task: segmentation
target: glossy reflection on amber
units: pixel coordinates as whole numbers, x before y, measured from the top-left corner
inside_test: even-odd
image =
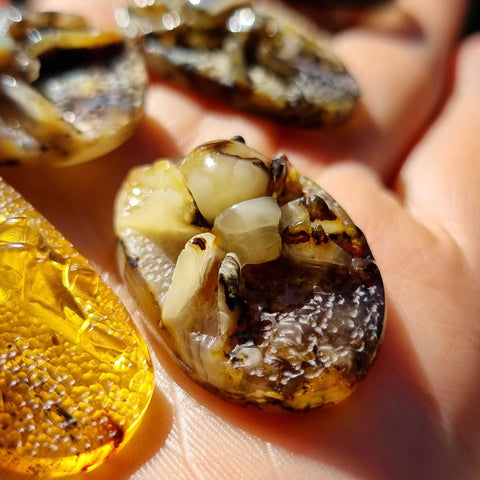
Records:
[[[37,212],[17,193],[0,179],[0,468],[42,476],[55,476],[89,470],[99,465],[130,438],[146,409],[152,394],[154,375],[147,348],[124,308],[112,291],[108,289],[85,259]]]

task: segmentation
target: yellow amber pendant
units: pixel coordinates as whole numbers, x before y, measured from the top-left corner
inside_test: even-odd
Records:
[[[41,476],[57,476],[90,470],[98,466],[128,441],[144,413],[154,389],[154,373],[145,343],[119,300],[82,256],[66,241],[62,235],[13,189],[0,178],[0,468]]]

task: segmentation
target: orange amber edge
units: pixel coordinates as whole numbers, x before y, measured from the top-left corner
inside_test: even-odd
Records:
[[[148,351],[143,339],[117,297],[102,281],[90,265],[55,228],[13,189],[0,178],[0,468],[40,476],[58,476],[91,470],[101,464],[129,440],[146,410],[154,390],[154,372]]]

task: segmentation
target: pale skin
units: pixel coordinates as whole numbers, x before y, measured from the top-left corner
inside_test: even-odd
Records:
[[[476,478],[480,469],[480,283],[480,132],[480,36],[459,43],[457,37],[465,10],[465,0],[398,0],[397,5],[417,27],[398,32],[356,27],[335,35],[333,44],[359,82],[363,93],[362,106],[349,124],[337,129],[305,131],[291,129],[233,111],[154,79],[147,94],[146,117],[132,139],[115,152],[89,163],[64,169],[30,168],[0,169],[0,174],[29,200],[96,266],[108,284],[117,292],[146,336],[156,371],[156,392],[145,418],[129,445],[96,471],[74,478],[136,480],[157,478],[176,479],[423,479]],[[180,156],[204,141],[241,134],[250,145],[269,156],[285,152],[294,165],[332,194],[364,231],[383,276],[386,288],[388,317],[383,346],[371,371],[350,398],[338,405],[310,413],[275,415],[228,405],[194,384],[167,355],[155,336],[145,328],[146,322],[118,274],[115,258],[115,240],[111,224],[113,197],[129,168],[161,157]],[[37,0],[34,8],[82,13],[98,24],[113,26],[113,2],[106,0]],[[11,480],[21,478],[1,470],[0,477]]]

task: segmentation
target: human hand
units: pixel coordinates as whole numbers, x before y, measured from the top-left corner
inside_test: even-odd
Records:
[[[472,478],[479,469],[478,444],[480,429],[477,385],[480,359],[479,298],[480,248],[478,244],[480,204],[478,189],[480,175],[478,126],[480,121],[480,38],[469,40],[458,51],[455,76],[448,67],[465,2],[405,1],[396,2],[416,21],[420,31],[412,34],[377,32],[355,28],[337,35],[333,44],[359,82],[363,92],[363,104],[357,115],[343,128],[308,131],[288,129],[228,109],[155,79],[147,96],[147,116],[133,138],[115,152],[89,163],[63,169],[32,168],[2,169],[0,174],[38,208],[99,270],[124,301],[139,326],[145,322],[120,279],[115,266],[115,243],[111,222],[114,196],[129,167],[163,156],[179,156],[204,141],[241,134],[251,146],[268,155],[286,152],[293,164],[333,195],[365,233],[386,283],[388,317],[383,347],[370,373],[350,398],[338,405],[305,414],[268,414],[226,404],[194,384],[169,358],[156,338],[144,329],[155,366],[157,390],[141,427],[126,447],[102,467],[88,475],[88,479],[217,478],[247,479],[369,478]],[[37,0],[35,8],[80,12],[95,22],[112,23],[112,1]],[[19,476],[1,471],[0,477],[11,480]]]

